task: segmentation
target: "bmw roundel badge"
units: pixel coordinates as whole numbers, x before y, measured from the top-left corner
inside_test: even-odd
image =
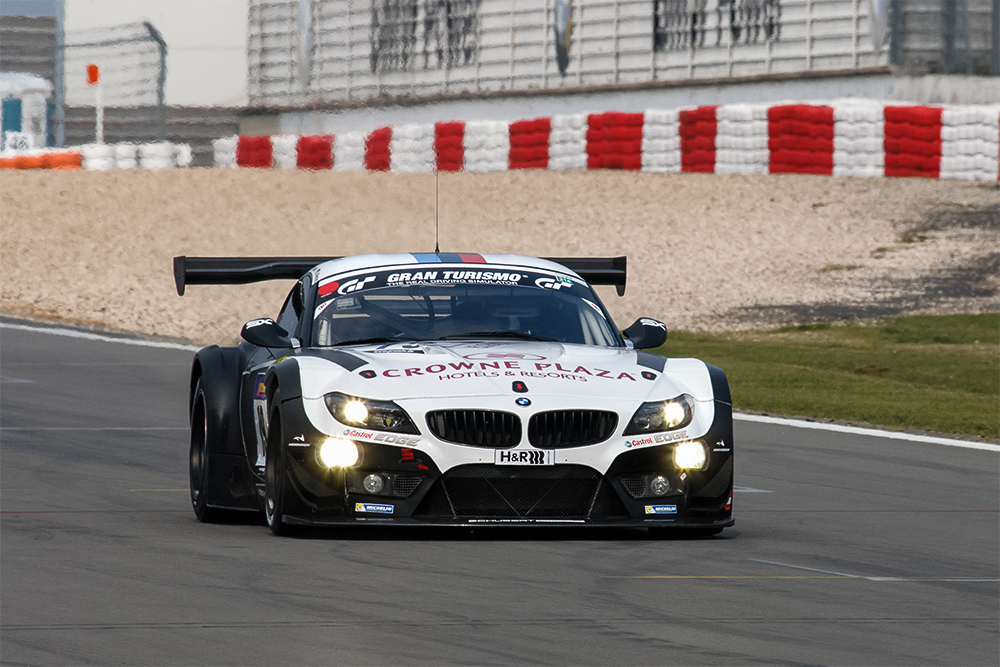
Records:
[[[515,400],[517,405],[524,407],[531,406],[531,400],[525,397],[520,397]]]

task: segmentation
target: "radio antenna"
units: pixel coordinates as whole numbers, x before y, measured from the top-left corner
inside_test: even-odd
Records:
[[[439,247],[439,170],[435,167],[435,252],[436,254],[440,252]]]

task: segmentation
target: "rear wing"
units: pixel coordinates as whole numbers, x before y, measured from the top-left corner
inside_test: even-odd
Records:
[[[225,258],[176,256],[173,266],[176,289],[179,295],[183,296],[186,285],[239,285],[271,280],[286,279],[297,280],[317,265],[341,257],[259,257]],[[619,296],[625,293],[627,258],[623,256],[602,258],[543,258],[571,269],[592,285],[614,285]]]

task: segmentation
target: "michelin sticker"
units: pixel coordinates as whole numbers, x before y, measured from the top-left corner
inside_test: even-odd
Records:
[[[645,505],[645,514],[652,514],[656,515],[669,514],[677,514],[677,505]]]
[[[394,505],[367,503],[356,503],[355,508],[356,512],[368,513],[391,514],[393,513]]]

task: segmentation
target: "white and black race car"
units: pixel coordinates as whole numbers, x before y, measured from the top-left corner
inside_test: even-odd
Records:
[[[485,255],[435,252],[330,258],[175,258],[174,271],[179,295],[190,284],[240,284],[271,279],[297,279],[276,320],[264,317],[246,323],[238,347],[207,346],[195,355],[190,382],[190,484],[194,512],[201,521],[226,520],[233,510],[262,511],[273,533],[284,534],[296,525],[334,526],[376,524],[451,526],[512,525],[631,526],[713,535],[732,525],[733,443],[731,397],[724,371],[696,359],[668,358],[641,350],[663,345],[667,330],[662,322],[644,317],[620,333],[590,284],[625,286],[626,258],[540,259],[516,255]]]

